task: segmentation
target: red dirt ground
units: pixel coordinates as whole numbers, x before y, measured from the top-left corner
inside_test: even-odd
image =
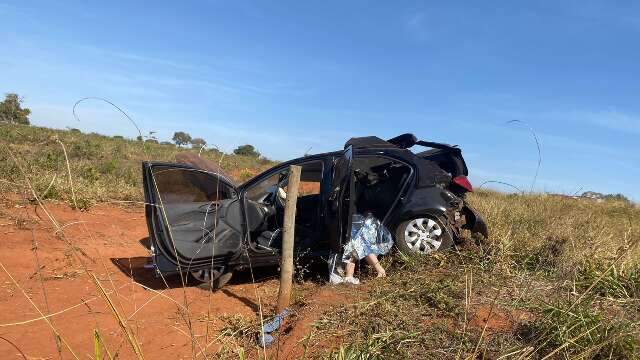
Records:
[[[322,315],[332,307],[342,305],[348,302],[357,302],[358,296],[364,294],[366,289],[366,285],[361,285],[356,292],[351,288],[342,286],[338,287],[324,287],[313,293],[311,297],[297,315],[295,322],[287,332],[287,325],[283,326],[285,334],[279,338],[271,351],[272,355],[277,352],[277,358],[282,360],[299,359],[305,355],[304,348],[307,338],[313,330],[313,326],[315,321],[319,320]],[[320,346],[326,350],[339,346],[339,342],[334,341],[337,339],[329,339]]]
[[[101,204],[86,212],[74,211],[64,204],[47,203],[46,207],[64,230],[66,237],[77,251],[55,233],[55,228],[43,210],[32,205],[17,206],[6,198],[0,206],[0,261],[5,270],[0,269],[0,359],[18,359],[23,358],[11,342],[30,359],[59,359],[52,329],[28,300],[22,290],[43,314],[52,314],[48,319],[78,358],[94,358],[94,330],[98,330],[111,354],[117,353],[123,359],[133,358],[134,354],[115,318],[86,271],[96,276],[121,314],[126,318],[141,346],[145,358],[192,358],[206,348],[206,353],[213,354],[223,343],[216,339],[223,324],[221,314],[239,314],[252,322],[256,317],[259,294],[266,312],[271,312],[277,296],[278,286],[274,271],[259,271],[256,275],[262,279],[254,285],[248,280],[234,280],[222,290],[210,292],[189,284],[184,289],[178,277],[167,279],[168,289],[163,280],[154,276],[152,270],[144,267],[148,260],[148,251],[143,245],[148,234],[142,207],[128,208]],[[314,286],[307,305],[300,312],[291,331],[280,339],[279,358],[293,357],[300,352],[299,340],[305,336],[312,322],[320,315],[323,308],[343,297],[337,296],[332,288]],[[187,323],[179,308],[188,306],[191,326],[197,344],[192,344]],[[62,343],[63,358],[75,358]],[[211,314],[207,336],[207,313]],[[20,286],[15,285],[9,273]],[[39,274],[36,265],[39,261]]]
[[[34,205],[18,206],[15,198],[0,197],[0,243],[4,246],[0,252],[0,359],[22,359],[19,349],[30,359],[58,359],[52,325],[78,358],[94,358],[94,331],[98,330],[109,352],[123,359],[134,358],[134,354],[117,321],[91,279],[90,274],[95,275],[136,336],[145,358],[205,358],[200,354],[204,350],[213,359],[222,345],[237,346],[225,337],[219,337],[226,315],[239,315],[248,322],[256,322],[258,310],[257,294],[261,299],[264,313],[272,313],[278,290],[277,272],[273,269],[257,270],[255,275],[259,279],[254,285],[248,276],[239,276],[221,290],[212,293],[189,283],[183,288],[179,277],[156,278],[152,270],[144,266],[150,261],[145,244],[148,234],[142,206],[127,207],[104,204],[96,206],[85,212],[76,211],[61,203],[47,203],[46,207],[59,226],[64,228],[64,237],[56,235],[55,227],[43,209]],[[312,331],[314,322],[331,307],[352,301],[365,292],[306,283],[303,287],[305,305],[295,311],[282,328],[282,333],[267,353],[269,358],[298,359],[304,352],[304,340]],[[528,314],[513,314],[485,304],[479,304],[472,309],[469,326],[489,334],[508,330]],[[253,358],[262,351],[254,345],[244,350]],[[74,358],[69,349],[61,343],[63,358]],[[186,306],[190,315],[187,319],[180,310]],[[51,326],[43,319],[39,311],[48,316]],[[190,321],[195,345],[192,340],[187,322]],[[358,289],[366,290],[366,283]]]
[[[513,325],[513,321],[510,314],[504,312],[496,306],[492,307],[491,305],[480,305],[475,309],[468,326],[481,330],[485,329],[488,333],[495,332],[508,331],[512,329]]]

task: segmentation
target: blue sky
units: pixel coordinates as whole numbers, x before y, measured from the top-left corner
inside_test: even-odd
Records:
[[[106,97],[128,111],[144,132],[156,131],[161,140],[169,140],[174,131],[182,130],[204,138],[227,152],[244,143],[254,144],[265,156],[282,160],[303,155],[309,147],[313,153],[339,149],[350,136],[373,135],[388,137],[411,131],[421,138],[461,145],[476,186],[487,180],[505,181],[528,190],[538,161],[535,143],[526,125],[505,123],[519,118],[537,131],[544,157],[535,190],[572,193],[580,189],[625,194],[640,201],[640,98],[640,3],[632,1],[424,2],[272,2],[218,1],[149,3],[66,1],[0,2],[0,91],[21,93],[32,112],[32,124],[59,128],[72,127],[114,135],[137,136],[135,128],[112,109],[96,101],[82,103],[78,109],[81,121],[74,120],[71,110],[75,101],[86,96]]]

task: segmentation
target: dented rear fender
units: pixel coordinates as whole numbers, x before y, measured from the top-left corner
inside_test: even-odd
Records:
[[[489,238],[488,228],[486,223],[482,216],[472,208],[469,205],[465,204],[462,210],[465,216],[466,222],[463,228],[470,230],[472,234],[481,234],[485,239]]]

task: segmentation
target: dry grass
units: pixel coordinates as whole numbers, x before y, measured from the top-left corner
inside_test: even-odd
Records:
[[[114,200],[127,201],[140,201],[142,197],[141,161],[146,160],[175,162],[175,154],[186,151],[199,151],[185,148],[180,148],[170,144],[165,145],[94,134],[84,134],[77,131],[57,130],[45,128],[0,123],[0,146],[8,146],[14,154],[19,154],[19,160],[37,192],[44,199],[64,200],[81,209],[89,208],[94,203]],[[273,166],[274,162],[266,159],[224,154],[216,150],[204,150],[200,156],[218,163],[222,155],[225,159],[221,163],[223,169],[239,182],[246,180],[261,171]],[[0,184],[0,193],[15,192],[16,188],[24,187],[25,181],[15,163],[8,155],[5,148],[0,153],[0,171],[3,175]]]
[[[510,195],[484,191],[470,195],[470,202],[487,220],[491,234],[490,240],[477,244],[471,238],[460,249],[424,258],[386,257],[389,278],[371,282],[361,290],[367,293],[358,302],[333,308],[322,316],[306,344],[306,355],[336,359],[475,358],[631,359],[640,357],[640,209],[626,203],[610,201],[600,203],[541,195]],[[191,150],[98,135],[14,125],[0,127],[0,193],[23,192],[45,209],[39,198],[62,200],[77,208],[85,208],[94,203],[116,200],[142,201],[140,161],[147,159],[173,161],[178,152]],[[224,318],[221,338],[228,338],[218,356],[244,357],[258,322],[235,316]],[[106,301],[132,350],[131,355],[143,355],[140,346],[109,294],[118,290],[101,283],[86,267],[83,272],[95,282],[95,293]],[[272,165],[270,161],[226,155],[221,166],[240,181]],[[51,217],[52,222],[76,260],[82,263],[81,251]],[[193,320],[186,302],[175,306],[186,323]],[[48,322],[55,337],[71,355],[74,351],[57,332],[55,324]],[[107,347],[96,331],[96,355]],[[203,156],[217,162],[223,154],[207,150]],[[18,229],[32,226],[27,218],[15,218]],[[195,344],[192,352],[199,355],[208,344]],[[48,317],[34,305],[42,318]]]
[[[389,278],[375,283],[368,291],[368,298],[361,302],[331,310],[317,325],[321,336],[316,345],[319,352],[324,340],[336,336],[344,342],[324,356],[334,359],[422,358],[472,358],[633,359],[640,357],[640,257],[638,243],[640,239],[640,209],[626,203],[571,200],[545,195],[508,195],[492,192],[481,192],[472,195],[470,201],[487,219],[492,235],[490,241],[475,245],[471,239],[460,249],[428,258],[391,259],[393,269]]]
[[[78,131],[66,131],[16,125],[0,124],[0,172],[3,176],[0,182],[0,192],[4,201],[29,202],[43,211],[53,226],[54,234],[65,243],[65,254],[69,252],[71,261],[79,264],[94,286],[96,295],[102,298],[113,315],[113,319],[120,328],[123,340],[112,357],[117,358],[123,343],[129,344],[132,351],[132,356],[143,359],[142,348],[133,329],[121,311],[122,306],[112,279],[100,280],[86,267],[85,260],[97,263],[97,259],[89,256],[66,233],[64,228],[47,208],[44,199],[64,200],[75,209],[85,209],[98,202],[119,200],[135,202],[143,200],[140,161],[150,160],[174,162],[176,153],[194,150],[177,148],[172,145],[161,145],[93,134],[83,134]],[[222,168],[241,181],[245,172],[233,170],[251,167],[255,173],[273,165],[271,160],[223,154],[217,151],[206,150],[200,155],[216,162],[223,157]],[[9,271],[0,263],[5,274],[21,292],[50,328],[55,339],[60,358],[64,352],[78,359],[73,347],[59,333],[57,327],[14,279]],[[189,330],[193,354],[204,353],[204,349],[191,331],[192,315],[188,308],[188,300],[185,293],[183,305],[176,302],[177,310]],[[99,333],[94,333],[96,358],[104,352],[111,358],[109,351]],[[25,229],[30,226],[24,218],[17,218],[16,223],[18,229]],[[82,221],[77,221],[88,235],[93,236]],[[43,291],[45,279],[40,275],[39,280]]]
[[[640,236],[640,208],[624,202],[608,201],[599,203],[594,201],[569,199],[545,195],[508,195],[492,192],[482,192],[473,195],[470,200],[474,207],[487,218],[492,233],[491,237],[498,247],[500,264],[506,268],[517,269],[523,268],[550,271],[556,273],[570,273],[587,261],[606,262],[613,260],[623,251],[623,258],[618,262],[626,267],[636,265],[640,259],[640,248],[635,246]]]

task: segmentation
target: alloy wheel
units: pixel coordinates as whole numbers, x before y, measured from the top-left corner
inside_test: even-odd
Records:
[[[404,239],[408,247],[414,252],[422,254],[428,254],[439,249],[443,241],[442,236],[444,231],[436,221],[428,218],[416,218],[407,223],[404,233]]]

